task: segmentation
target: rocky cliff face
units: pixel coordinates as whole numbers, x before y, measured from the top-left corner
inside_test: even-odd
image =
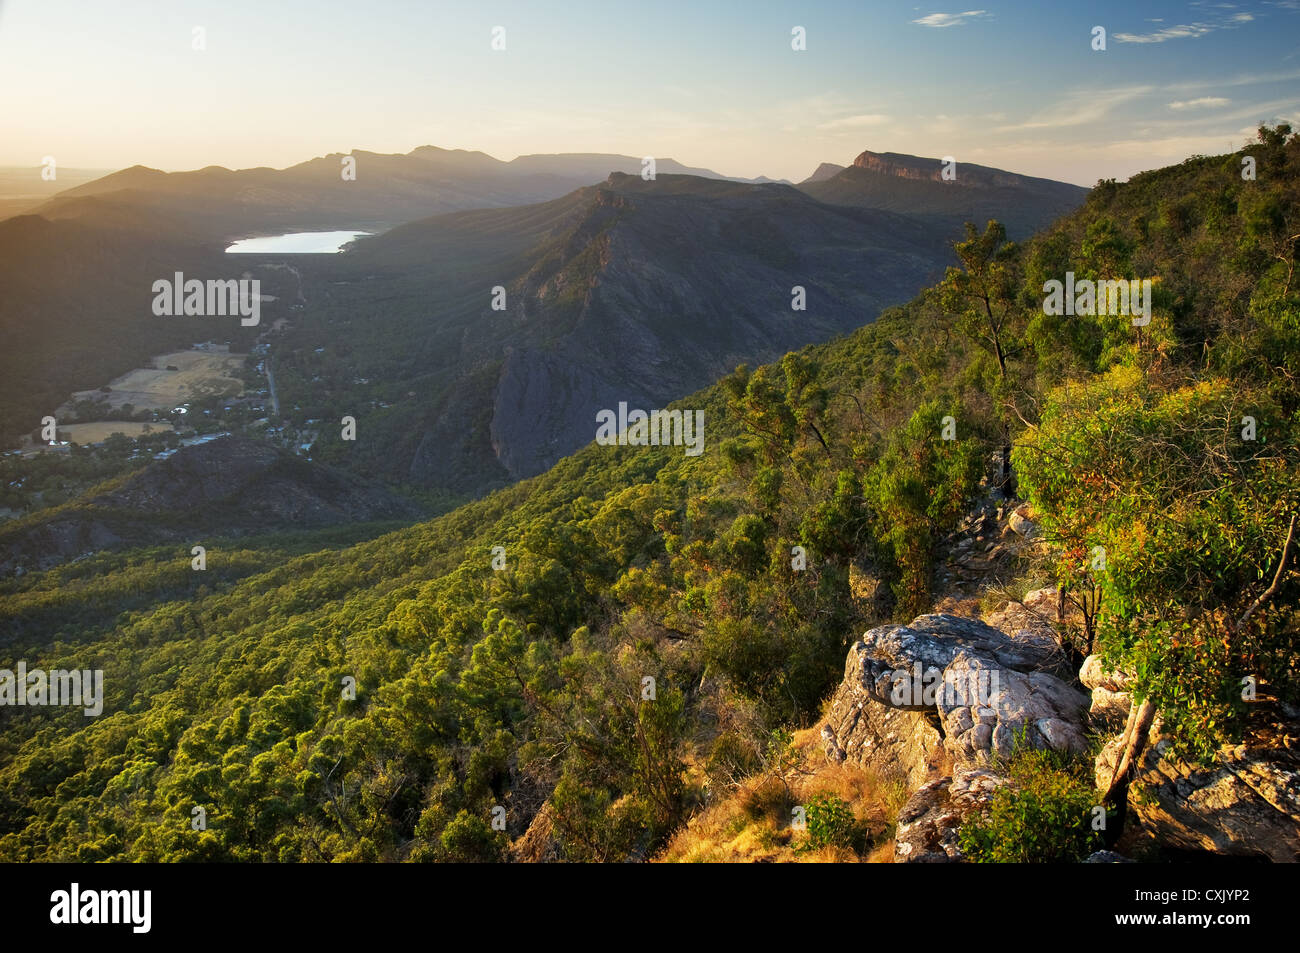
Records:
[[[508,330],[506,353],[494,394],[490,436],[502,465],[515,477],[533,476],[594,439],[597,411],[616,408],[620,401],[649,412],[709,384],[742,363],[764,361],[863,325],[884,307],[905,300],[929,276],[937,274],[948,254],[934,233],[901,216],[866,210],[826,208],[786,185],[736,185],[667,175],[648,183],[635,176],[617,175],[595,190],[590,204],[510,290],[508,313],[486,316],[485,324]],[[805,309],[792,309],[794,287],[804,288]]]
[[[991,217],[1004,223],[1013,239],[1022,240],[1082,203],[1088,190],[1071,184],[1028,176],[966,162],[958,155],[953,174],[945,179],[943,159],[863,151],[848,168],[829,176],[809,178],[798,187],[821,201],[833,204],[895,210],[930,217],[953,237],[961,236],[963,223],[969,220],[981,227]]]
[[[942,174],[943,162],[913,156],[890,153],[879,154],[864,150],[853,162],[853,167],[899,178],[939,182],[944,181]],[[961,173],[950,181],[963,187],[1014,187],[1025,181],[1027,177],[996,169],[963,163],[961,167]]]

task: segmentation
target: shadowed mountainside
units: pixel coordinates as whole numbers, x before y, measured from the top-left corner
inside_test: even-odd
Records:
[[[188,540],[201,533],[235,536],[287,530],[313,529],[342,523],[418,519],[421,508],[387,490],[336,469],[316,463],[261,442],[235,437],[224,437],[204,444],[185,448],[53,510],[43,511],[0,528],[0,575],[48,569],[77,556],[100,551]]]
[[[954,180],[942,180],[943,160],[899,154],[863,151],[848,168],[830,175],[827,163],[797,187],[826,203],[885,209],[931,218],[951,230],[958,231],[966,220],[981,225],[992,217],[1004,222],[1011,238],[1020,241],[1082,204],[1088,189],[1052,180],[1027,176],[958,161]]]

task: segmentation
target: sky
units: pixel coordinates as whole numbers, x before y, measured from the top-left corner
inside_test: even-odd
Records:
[[[839,2],[548,0],[439,3],[416,0],[79,0],[0,0],[0,165],[37,166],[49,155],[63,168],[283,167],[320,155],[349,151],[404,152],[423,144],[484,151],[504,160],[528,153],[603,152],[674,159],[729,175],[803,180],[823,161],[847,164],[864,150],[944,157],[1087,185],[1207,154],[1239,149],[1262,121],[1300,123],[1300,0],[1245,2],[946,2],[940,6],[878,0]],[[1094,27],[1105,28],[1105,50],[1094,50]],[[793,50],[795,28],[802,26],[806,49]]]

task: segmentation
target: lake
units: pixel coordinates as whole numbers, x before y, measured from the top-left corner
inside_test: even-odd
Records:
[[[322,232],[297,232],[274,236],[250,238],[236,241],[225,250],[229,254],[307,254],[338,253],[345,244],[358,238],[372,233],[361,231],[326,231]]]

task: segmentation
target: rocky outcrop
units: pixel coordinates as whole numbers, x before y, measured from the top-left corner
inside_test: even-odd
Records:
[[[953,777],[945,777],[929,782],[915,792],[899,812],[895,840],[894,863],[940,863],[961,861],[963,856],[958,843],[960,827],[967,815],[987,807],[997,789],[1008,783],[1006,779],[987,770],[977,769],[955,772]]]
[[[1157,715],[1150,728],[1143,755],[1130,784],[1128,806],[1133,819],[1160,845],[1190,851],[1295,862],[1300,858],[1300,712],[1275,703],[1261,701],[1241,744],[1222,746],[1210,765],[1193,765],[1174,756],[1162,719]],[[1099,790],[1108,789],[1124,745],[1122,734],[1132,704],[1130,675],[1106,669],[1098,655],[1086,657],[1078,675],[1082,684],[1091,690],[1090,721],[1094,730],[1111,735],[1095,761],[1095,777]]]
[[[1190,764],[1174,755],[1159,716],[1151,726],[1147,745],[1130,787],[1128,805],[1135,820],[1163,846],[1185,850],[1285,862],[1300,862],[1300,719],[1278,708],[1261,711],[1253,720],[1242,743],[1222,746],[1209,766]],[[1118,736],[1107,743],[1096,759],[1096,779],[1100,789],[1109,785],[1122,745]],[[1109,690],[1100,685],[1093,694]]]
[[[868,631],[848,652],[844,679],[836,692],[821,731],[829,758],[905,778],[915,790],[898,817],[894,860],[908,863],[961,861],[957,834],[966,815],[985,808],[998,787],[1009,782],[997,774],[999,760],[1010,755],[1018,742],[1079,754],[1087,753],[1086,730],[1114,734],[1095,762],[1097,786],[1108,788],[1121,747],[1120,733],[1132,704],[1130,675],[1107,670],[1096,655],[1086,658],[1077,677],[1090,693],[1077,690],[1043,617],[1055,603],[1054,590],[1038,590],[992,617],[1016,631],[1014,635],[977,620],[944,614],[922,615],[907,625],[882,625]],[[1300,711],[1271,701],[1261,702],[1242,743],[1221,748],[1210,765],[1188,764],[1175,757],[1160,718],[1156,718],[1129,791],[1129,815],[1161,848],[1290,862],[1300,861]],[[1088,859],[1092,863],[1125,862],[1123,856],[1103,853]]]
[[[956,225],[956,235],[967,220],[981,226],[992,217],[1004,223],[1012,239],[1026,238],[1084,201],[1087,191],[1074,185],[1029,177],[963,161],[953,163],[941,158],[863,151],[849,167],[829,177],[800,183],[800,188],[821,201],[841,205],[853,205],[919,213]]]
[[[913,782],[933,776],[943,761],[938,749],[958,768],[979,767],[995,757],[1009,757],[1018,739],[1029,745],[1081,753],[1087,750],[1082,728],[1089,698],[1062,679],[1062,660],[1054,645],[1037,638],[1018,639],[977,620],[942,614],[920,616],[908,625],[884,625],[870,630],[850,649],[843,681],[834,698],[823,731],[829,753],[873,769],[891,768]]]
[[[822,733],[828,758],[836,762],[847,761],[871,770],[885,777],[902,777],[911,788],[918,786],[946,770],[949,761],[935,722],[923,713],[884,706],[868,699],[846,676],[834,695]]]
[[[908,625],[884,625],[869,630],[848,652],[844,678],[835,694],[821,731],[827,754],[832,761],[849,761],[888,776],[902,776],[915,791],[898,816],[895,862],[950,862],[962,859],[957,835],[965,815],[985,808],[996,789],[1007,782],[990,767],[1020,743],[1079,753],[1088,750],[1083,732],[1089,698],[1066,681],[1069,669],[1047,626],[1024,625],[1015,636],[974,619],[945,614],[920,615]]]

